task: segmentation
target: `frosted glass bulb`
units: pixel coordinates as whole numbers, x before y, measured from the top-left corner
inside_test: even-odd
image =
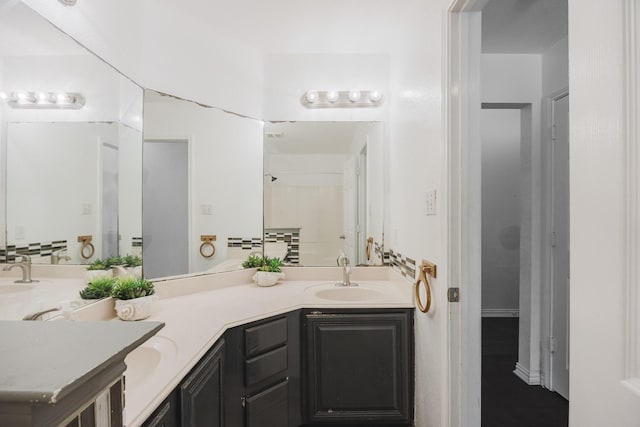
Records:
[[[0,92],[0,99],[4,100],[8,98],[8,95],[4,92]]]
[[[314,90],[309,90],[308,92],[307,90],[305,97],[307,101],[308,102],[313,104],[314,103],[318,101],[318,92]]]
[[[336,91],[328,91],[326,95],[327,102],[334,103],[338,100],[339,96],[339,93]]]
[[[360,91],[356,90],[351,90],[349,93],[349,98],[352,102],[356,102],[359,101],[361,96]]]
[[[377,90],[374,90],[369,93],[369,97],[370,101],[375,103],[380,101],[382,99],[382,95],[381,91]]]

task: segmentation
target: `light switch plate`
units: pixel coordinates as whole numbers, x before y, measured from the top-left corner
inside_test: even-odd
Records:
[[[436,189],[427,191],[425,201],[425,211],[426,215],[436,215]]]

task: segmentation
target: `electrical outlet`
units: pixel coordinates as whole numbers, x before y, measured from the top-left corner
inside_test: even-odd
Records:
[[[431,190],[426,193],[425,204],[425,211],[426,215],[436,215],[436,190]]]
[[[91,203],[82,203],[81,209],[82,213],[82,215],[91,215],[92,211],[92,207]]]
[[[18,240],[24,240],[25,238],[25,227],[21,225],[17,225],[15,228],[15,239]]]

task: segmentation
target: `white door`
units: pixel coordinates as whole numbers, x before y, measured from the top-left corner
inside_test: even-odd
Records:
[[[143,243],[144,275],[148,278],[156,278],[184,274],[189,272],[188,199],[188,145],[186,141],[145,141],[143,147]]]
[[[569,418],[571,427],[611,426],[622,427],[640,427],[640,240],[640,186],[639,123],[640,79],[638,62],[640,47],[638,0],[569,0],[569,54],[571,107],[570,111],[571,261],[571,315],[570,393]]]
[[[554,100],[552,106],[553,116],[552,133],[552,230],[552,293],[551,304],[552,308],[551,329],[551,369],[550,388],[569,400],[569,137],[568,132],[569,96],[565,95]]]

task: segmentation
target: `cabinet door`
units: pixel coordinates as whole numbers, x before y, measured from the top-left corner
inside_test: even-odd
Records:
[[[410,312],[363,314],[338,313],[326,314],[306,313],[305,318],[305,348],[306,397],[305,412],[307,422],[326,422],[330,420],[338,422],[364,422],[368,424],[385,423],[410,423],[412,418],[410,407],[412,382],[411,376],[412,366],[412,341],[409,334],[411,323]]]
[[[265,390],[258,394],[244,399],[246,427],[289,427],[289,395],[288,391],[289,383],[288,378],[282,382]]]
[[[221,340],[196,366],[183,382],[180,387],[181,403],[181,418],[183,427],[199,427],[203,426],[220,427],[224,426],[223,417],[223,377],[224,355],[224,340]]]
[[[176,390],[174,390],[169,397],[167,397],[147,420],[143,423],[143,427],[179,427],[180,425],[179,421],[178,396]]]

